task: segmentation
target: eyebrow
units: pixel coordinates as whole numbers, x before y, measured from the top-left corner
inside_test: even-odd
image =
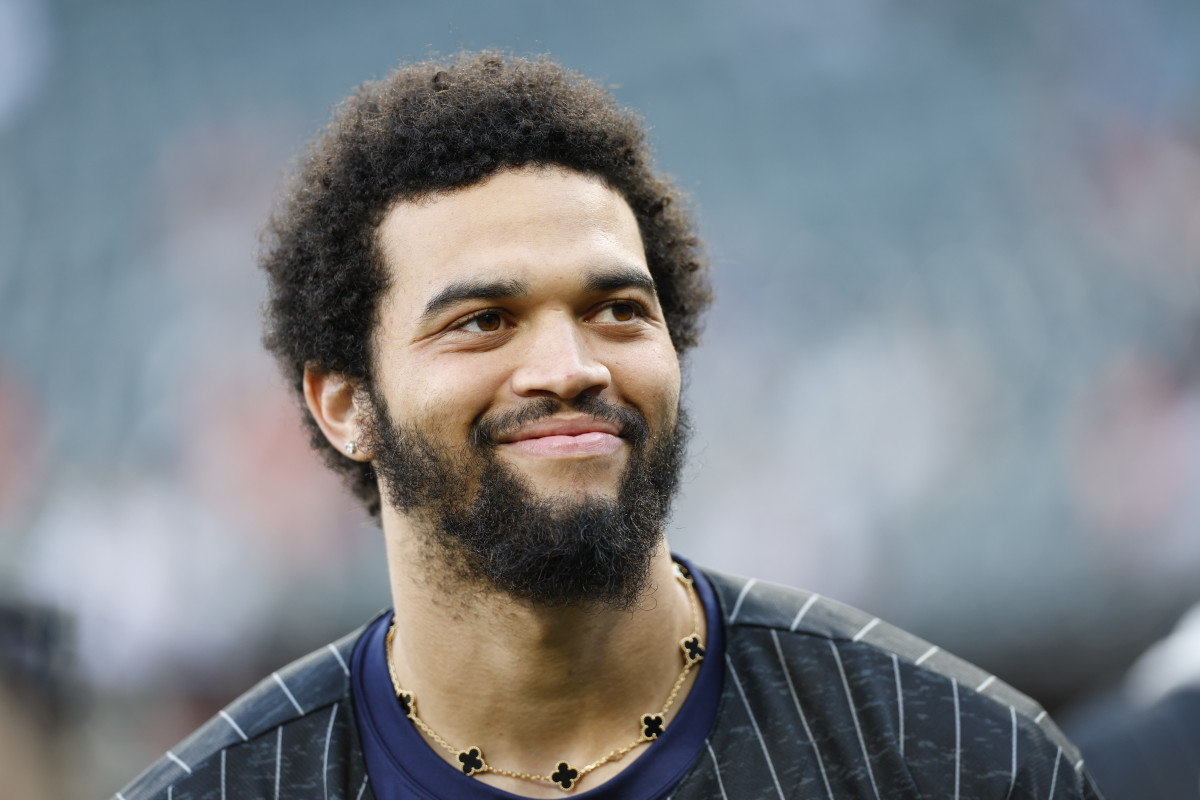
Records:
[[[607,292],[629,288],[637,288],[656,296],[656,286],[652,277],[646,272],[630,267],[617,267],[598,271],[593,271],[587,277],[584,284],[586,290],[594,292]]]
[[[507,299],[527,295],[530,290],[526,282],[514,279],[491,281],[465,280],[452,283],[442,289],[428,301],[420,317],[422,321],[428,320],[446,308],[462,301]],[[631,267],[617,267],[589,272],[584,282],[585,290],[591,292],[609,292],[627,288],[636,288],[656,296],[656,286],[652,277],[647,273]]]
[[[445,287],[430,299],[421,315],[420,320],[427,320],[445,308],[461,301],[483,299],[487,300],[504,299],[528,294],[529,289],[525,282],[514,279],[492,281],[482,281],[468,280],[452,283]]]

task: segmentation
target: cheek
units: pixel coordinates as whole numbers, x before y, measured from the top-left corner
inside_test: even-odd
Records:
[[[505,373],[477,360],[465,359],[458,363],[412,368],[408,379],[400,377],[399,406],[394,412],[399,416],[407,414],[413,421],[431,431],[460,434],[469,430],[471,424],[478,416],[494,406],[499,392],[504,385]]]
[[[657,351],[636,359],[625,360],[619,367],[623,374],[623,392],[629,400],[647,411],[652,411],[673,416],[678,405],[681,388],[681,378],[679,364],[672,348],[667,354]]]

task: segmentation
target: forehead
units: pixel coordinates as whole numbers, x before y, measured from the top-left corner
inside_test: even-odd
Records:
[[[393,283],[393,302],[419,304],[449,283],[464,280],[520,280],[531,284],[582,280],[590,271],[632,267],[649,274],[636,217],[622,196],[595,177],[559,168],[533,168],[500,172],[482,183],[423,201],[398,203],[389,210],[378,229],[378,242]]]

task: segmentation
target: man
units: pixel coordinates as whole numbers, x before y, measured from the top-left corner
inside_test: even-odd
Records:
[[[1076,752],[1034,703],[985,673],[867,615],[809,594],[697,570],[673,559],[662,535],[688,432],[680,401],[679,357],[695,344],[710,288],[700,246],[676,189],[652,171],[641,126],[598,86],[543,59],[530,62],[486,53],[409,66],[355,92],[310,151],[273,225],[263,262],[272,286],[266,340],[305,403],[315,445],[382,523],[395,611],[264,680],[117,795],[124,800],[194,797],[449,798],[554,797],[583,791],[596,798],[925,797],[1097,797]]]

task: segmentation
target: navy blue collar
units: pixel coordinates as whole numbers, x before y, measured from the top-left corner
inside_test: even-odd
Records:
[[[447,762],[424,741],[398,705],[387,670],[384,640],[393,614],[385,613],[370,624],[355,647],[351,661],[352,698],[370,781],[377,800],[517,800],[520,796],[493,788],[464,774]],[[715,720],[722,687],[724,668],[724,639],[720,611],[710,583],[692,564],[676,556],[692,573],[707,619],[706,653],[694,685],[669,726],[650,748],[616,776],[592,789],[569,796],[583,800],[653,800],[667,796],[699,756]]]

